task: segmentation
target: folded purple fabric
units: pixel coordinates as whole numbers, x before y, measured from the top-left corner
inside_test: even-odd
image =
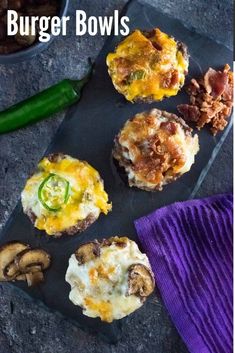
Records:
[[[191,353],[232,353],[232,333],[233,299],[232,286],[233,226],[233,199],[231,194],[213,196],[202,200],[195,200],[174,204],[157,210],[151,214],[134,221],[139,240],[151,263],[155,275],[156,283],[161,293],[163,300],[174,323]]]

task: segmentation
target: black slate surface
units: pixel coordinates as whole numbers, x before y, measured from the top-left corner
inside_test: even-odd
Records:
[[[149,105],[127,103],[113,88],[106,69],[105,60],[107,52],[111,51],[120,38],[114,38],[107,43],[97,60],[95,74],[85,90],[83,98],[77,107],[72,110],[58,132],[56,139],[50,147],[49,151],[62,151],[88,161],[99,170],[105,181],[105,185],[113,204],[113,213],[105,218],[103,217],[79,237],[68,239],[56,240],[45,238],[42,233],[35,231],[21,211],[21,206],[19,205],[2,236],[1,243],[6,241],[5,233],[8,239],[21,239],[33,245],[41,246],[48,249],[53,256],[53,265],[48,274],[46,283],[39,289],[29,289],[24,285],[18,285],[34,297],[42,299],[47,305],[78,321],[80,326],[96,330],[111,341],[115,341],[121,335],[121,325],[126,319],[110,325],[87,318],[81,314],[81,310],[71,304],[68,299],[69,287],[64,281],[64,276],[67,266],[68,257],[76,248],[79,244],[95,237],[101,238],[115,234],[127,234],[134,238],[133,219],[149,212],[156,208],[174,201],[183,200],[194,195],[207,172],[209,166],[216,155],[232,124],[214,139],[206,129],[199,133],[201,150],[191,171],[174,184],[167,186],[163,192],[154,194],[128,188],[120,177],[111,158],[111,152],[113,138],[125,121],[135,113],[148,109]],[[152,8],[134,1],[127,8],[127,13],[131,19],[132,27],[145,29],[158,26],[163,30],[171,34],[188,45],[191,56],[189,78],[197,76],[206,70],[209,66],[220,67],[222,57],[224,62],[231,62],[231,52],[208,39],[188,30],[177,21],[163,15]],[[187,101],[187,96],[182,92],[178,96],[150,106],[175,112],[174,107],[183,100]]]
[[[90,335],[73,325],[70,321],[63,319],[60,315],[50,312],[23,295],[12,285],[0,284],[0,353],[88,353],[125,353],[129,352],[152,353],[184,353],[188,352],[179,336],[158,296],[147,302],[145,306],[127,318],[122,338],[116,345],[111,345],[99,340],[98,335]],[[70,21],[68,36],[57,38],[47,50],[29,62],[4,66],[0,64],[0,106],[3,108],[32,94],[56,82],[65,77],[79,78],[85,71],[86,57],[91,56],[95,58],[106,38],[99,35],[93,37],[88,36],[76,37],[73,30],[75,20],[74,11],[78,8],[85,10],[88,15],[111,15],[114,9],[121,9],[127,0],[100,0],[95,2],[87,0],[75,1],[71,0],[69,8]],[[41,122],[35,125],[0,137],[0,228],[2,228],[18,199],[25,180],[34,169],[37,162],[42,156],[61,121],[65,113],[61,113],[56,118]],[[232,43],[232,15],[233,2],[229,0],[169,0],[144,0],[165,13],[178,18],[186,24],[229,47]],[[231,129],[227,138],[195,197],[204,197],[216,193],[232,191],[233,137]]]

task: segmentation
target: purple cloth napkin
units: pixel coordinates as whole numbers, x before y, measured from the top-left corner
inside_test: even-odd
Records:
[[[135,225],[142,248],[148,256],[154,272],[157,285],[161,293],[163,300],[174,323],[191,353],[232,353],[232,330],[233,296],[232,290],[233,220],[233,199],[231,194],[213,196],[205,199],[176,203],[157,210],[151,214],[135,221]]]

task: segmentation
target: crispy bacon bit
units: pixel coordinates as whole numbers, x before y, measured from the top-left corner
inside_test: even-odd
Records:
[[[228,64],[227,63],[222,71],[217,71],[211,68],[208,69],[203,78],[197,79],[192,79],[190,84],[186,89],[186,90],[190,97],[190,104],[182,104],[177,107],[178,110],[183,116],[186,121],[191,121],[196,122],[198,129],[201,129],[206,124],[210,124],[213,135],[215,135],[226,127],[230,115],[232,110],[233,102],[233,75]]]
[[[166,130],[171,134],[174,135],[176,133],[177,129],[177,124],[173,122],[162,122],[160,126],[162,128]]]
[[[149,182],[156,183],[156,184],[161,182],[165,172],[171,167],[182,165],[185,163],[184,157],[181,148],[173,142],[172,144],[170,137],[176,133],[177,129],[177,123],[173,121],[169,121],[167,122],[162,122],[160,127],[164,133],[162,139],[164,135],[164,143],[160,140],[161,130],[157,134],[150,136],[144,141],[138,142],[133,146],[135,149],[135,155],[138,157],[134,166],[133,164],[133,170],[138,173],[140,173]],[[146,117],[145,124],[146,129],[146,124],[151,127],[154,122],[151,120],[155,117],[150,115]],[[142,129],[143,132],[143,126]]]
[[[216,98],[222,95],[225,89],[225,88],[228,84],[228,74],[225,72],[217,71],[211,68],[209,68],[204,77],[204,86],[206,90],[207,93],[212,95],[215,99]]]
[[[152,41],[151,43],[156,50],[161,51],[163,50],[161,49],[163,49],[161,45],[155,41]]]
[[[177,106],[178,111],[183,115],[185,120],[188,121],[197,122],[200,116],[200,111],[198,107],[193,105],[183,104]]]
[[[200,89],[200,85],[199,84],[196,80],[197,79],[193,79],[192,78],[191,83],[196,89]]]
[[[225,71],[228,75],[228,84],[226,86],[222,96],[225,101],[230,101],[228,102],[233,103],[233,72],[229,71],[228,72],[226,67],[225,66],[224,73]],[[232,104],[231,105],[232,107]]]
[[[118,58],[115,59],[115,60],[117,67],[117,72],[120,77],[120,81],[124,81],[129,75],[131,71],[131,61],[129,59],[120,57]]]
[[[174,88],[179,81],[179,74],[177,70],[171,70],[163,76],[162,83],[162,87],[165,88]]]

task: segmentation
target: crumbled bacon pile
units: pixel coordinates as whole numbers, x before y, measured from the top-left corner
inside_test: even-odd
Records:
[[[226,127],[230,115],[232,110],[233,102],[233,73],[227,63],[222,71],[217,71],[211,68],[206,73],[203,77],[197,80],[193,78],[187,88],[187,92],[190,96],[190,104],[182,104],[177,106],[178,111],[181,113],[186,121],[191,121],[195,122],[199,131],[206,124],[210,124],[213,135],[215,135]]]

